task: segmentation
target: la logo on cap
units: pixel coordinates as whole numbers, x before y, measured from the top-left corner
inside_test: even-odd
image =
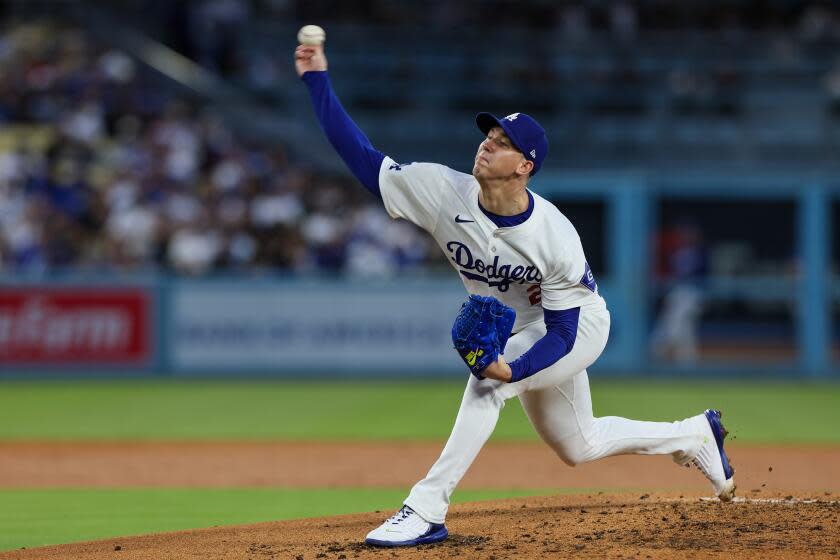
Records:
[[[505,120],[513,121],[517,119],[520,113],[517,112],[509,115],[505,117]]]

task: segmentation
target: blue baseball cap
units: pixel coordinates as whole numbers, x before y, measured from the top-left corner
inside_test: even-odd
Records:
[[[544,129],[535,119],[524,113],[514,113],[500,119],[489,113],[483,112],[476,115],[476,123],[479,129],[486,135],[492,128],[497,126],[501,127],[517,149],[522,152],[525,158],[533,162],[534,166],[530,175],[535,175],[539,170],[548,152],[548,140]]]

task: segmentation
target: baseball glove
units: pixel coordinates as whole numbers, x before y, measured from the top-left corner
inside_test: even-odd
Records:
[[[463,304],[452,328],[452,338],[455,348],[468,367],[471,373],[480,379],[484,378],[480,373],[498,359],[499,355],[503,353],[515,320],[516,312],[493,297],[484,297],[477,295],[470,295],[468,301]]]

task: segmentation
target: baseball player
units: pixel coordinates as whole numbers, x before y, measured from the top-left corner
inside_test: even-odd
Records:
[[[471,174],[464,174],[434,163],[398,163],[377,150],[343,109],[330,83],[323,46],[299,45],[295,52],[296,69],[309,91],[316,115],[329,141],[358,180],[382,202],[390,217],[409,220],[431,234],[461,279],[468,293],[495,297],[516,311],[515,323],[504,355],[477,376],[470,376],[452,432],[440,456],[423,479],[412,488],[401,509],[367,535],[366,543],[379,546],[409,546],[440,541],[449,536],[445,524],[450,496],[492,432],[506,400],[518,396],[533,427],[562,460],[571,466],[618,454],[670,455],[679,464],[694,463],[709,480],[722,501],[734,496],[733,473],[723,447],[724,431],[718,411],[712,410],[672,423],[636,421],[618,417],[593,417],[587,370],[606,346],[611,318],[586,259],[576,229],[556,207],[527,188],[530,178],[540,171],[549,146],[544,130],[532,117],[519,112],[500,118],[481,112],[475,121],[485,139],[478,146]],[[516,465],[503,476],[516,476]]]

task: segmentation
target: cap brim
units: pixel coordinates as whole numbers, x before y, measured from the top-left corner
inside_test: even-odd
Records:
[[[486,112],[481,112],[476,117],[476,123],[478,127],[485,135],[488,134],[491,129],[498,126],[504,128],[504,127],[500,120],[490,113]]]

